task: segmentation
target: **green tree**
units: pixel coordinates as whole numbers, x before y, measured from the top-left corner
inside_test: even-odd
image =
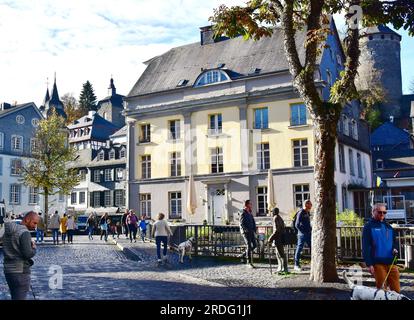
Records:
[[[26,185],[39,188],[39,193],[44,195],[44,209],[45,219],[47,219],[49,204],[49,196],[59,194],[57,193],[69,194],[73,188],[79,183],[79,177],[76,169],[68,169],[68,164],[76,158],[76,150],[68,145],[67,136],[67,131],[65,127],[65,120],[54,112],[50,117],[40,122],[35,135],[36,147],[33,153],[33,159],[28,162],[23,168],[22,173],[22,179]]]
[[[80,108],[82,111],[82,115],[86,115],[89,111],[95,111],[97,110],[96,99],[97,99],[94,93],[94,90],[92,85],[89,81],[85,81],[87,82],[83,84],[83,86],[79,99],[79,104]]]
[[[83,116],[84,114],[82,112],[76,99],[72,94],[68,93],[67,93],[62,96],[61,100],[64,106],[64,110],[67,116],[66,121],[66,125],[70,125],[71,124],[76,120]]]
[[[315,192],[315,213],[313,222],[311,267],[310,280],[318,282],[330,282],[338,280],[336,265],[336,228],[334,166],[334,153],[337,136],[337,125],[344,104],[359,97],[355,84],[360,54],[359,44],[360,30],[354,22],[362,21],[364,25],[391,24],[398,29],[402,27],[409,30],[410,35],[414,35],[414,3],[410,0],[383,1],[372,0],[251,0],[244,6],[236,6],[229,8],[224,5],[214,10],[214,14],[209,20],[213,22],[216,36],[221,35],[232,37],[241,35],[246,39],[252,38],[256,40],[271,35],[276,25],[282,28],[285,53],[294,85],[306,105],[313,120],[315,148],[315,165],[314,170]],[[345,63],[343,71],[332,87],[329,101],[324,101],[319,94],[314,77],[317,67],[316,63],[330,31],[328,23],[330,14],[344,14],[348,25],[344,42]],[[294,38],[298,30],[307,30],[307,40],[303,43],[305,59],[301,61],[299,57],[299,51]]]

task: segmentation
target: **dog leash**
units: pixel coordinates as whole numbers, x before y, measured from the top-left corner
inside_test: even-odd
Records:
[[[384,286],[392,269],[393,266],[397,259],[397,255],[395,255],[395,256],[390,267],[385,279],[384,280],[384,281],[382,285],[382,289],[383,287],[385,291],[386,288]]]

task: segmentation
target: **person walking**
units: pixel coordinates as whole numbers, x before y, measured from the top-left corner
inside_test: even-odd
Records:
[[[101,241],[104,235],[104,240],[107,241],[108,235],[108,226],[107,222],[108,218],[108,213],[105,213],[101,218],[99,224],[101,230],[100,239]]]
[[[138,227],[138,219],[133,210],[130,210],[130,212],[128,216],[127,217],[127,222],[130,238],[130,240],[131,244],[133,239],[135,243],[136,242],[136,238]]]
[[[363,229],[362,242],[363,257],[370,273],[374,276],[377,288],[386,290],[388,286],[393,291],[400,293],[400,277],[398,267],[392,263],[398,254],[398,243],[396,239],[396,233],[389,223],[385,222],[385,215],[387,214],[386,205],[382,203],[376,203],[372,210],[372,217],[365,225]],[[386,283],[385,282],[388,272],[389,274]],[[385,288],[382,287],[384,284]]]
[[[67,229],[67,222],[68,218],[66,213],[64,213],[64,214],[60,221],[60,226],[61,238],[64,245],[66,243]]]
[[[276,248],[276,255],[278,263],[278,267],[277,271],[279,272],[288,273],[288,262],[284,250],[283,236],[285,228],[285,224],[282,218],[280,217],[278,208],[274,208],[272,211],[273,219],[273,231],[272,235],[268,238],[269,243],[275,242],[273,243]]]
[[[303,209],[298,212],[295,221],[295,227],[298,231],[297,238],[297,245],[295,253],[294,262],[294,270],[299,272],[303,270],[302,269],[300,263],[300,258],[305,242],[311,249],[311,236],[312,230],[310,220],[310,211],[312,207],[312,203],[310,199],[306,199],[304,203]]]
[[[140,237],[141,235],[142,242],[145,242],[146,233],[147,229],[147,224],[148,224],[146,220],[144,215],[140,217],[142,218],[141,219],[139,223],[140,233]]]
[[[157,217],[158,220],[153,224],[152,229],[152,237],[155,237],[156,242],[158,263],[166,262],[167,260],[167,254],[168,236],[172,236],[172,232],[169,226],[167,221],[164,220],[165,216],[163,213],[159,213]],[[161,242],[163,245],[163,255],[161,260],[161,258]]]
[[[55,211],[53,215],[50,218],[49,224],[49,228],[52,231],[53,243],[58,245],[59,243],[59,235],[60,221],[60,217],[58,213],[58,211]]]
[[[122,233],[122,227],[121,222],[118,221],[116,224],[117,239],[119,239],[119,237]]]
[[[127,222],[127,217],[129,214],[128,208],[127,210],[126,208],[125,211],[123,215],[122,214],[121,222],[123,230],[125,234],[126,238],[128,238],[129,232]]]
[[[91,213],[88,218],[86,224],[87,222],[88,230],[88,236],[89,240],[93,240],[93,235],[96,223],[95,220],[95,216]]]
[[[36,229],[36,243],[43,243],[44,239],[45,224],[43,219],[42,214],[40,211],[39,214],[38,212],[39,218],[38,223]]]
[[[10,291],[12,300],[25,300],[30,289],[31,273],[31,267],[34,263],[32,259],[36,253],[36,244],[32,241],[30,231],[35,230],[39,220],[39,215],[32,210],[24,215],[21,225],[13,222],[6,222],[4,226],[1,230],[5,232],[0,237],[3,241],[3,261],[5,278]]]
[[[73,237],[75,232],[76,226],[76,224],[72,215],[69,215],[66,224],[67,233],[68,237],[68,244],[73,244]]]
[[[246,250],[241,257],[242,262],[246,263],[246,256],[247,258],[247,262],[249,267],[254,268],[252,258],[254,249],[257,247],[256,236],[256,224],[254,218],[252,214],[252,204],[250,200],[246,200],[244,208],[242,213],[240,217],[240,230],[243,238],[246,245]]]

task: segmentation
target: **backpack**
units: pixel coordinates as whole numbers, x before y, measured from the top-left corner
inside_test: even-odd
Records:
[[[296,212],[293,217],[292,222],[292,228],[294,231],[296,235],[298,233],[298,229],[296,227],[296,223],[297,217],[299,213],[302,210],[300,210]]]

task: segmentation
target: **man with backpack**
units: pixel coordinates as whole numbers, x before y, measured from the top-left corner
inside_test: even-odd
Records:
[[[300,258],[305,242],[311,249],[311,232],[312,232],[310,220],[310,211],[312,207],[312,203],[310,199],[306,199],[304,203],[303,209],[297,212],[294,218],[294,227],[297,232],[297,245],[295,253],[294,262],[294,271],[302,271],[300,264]]]

